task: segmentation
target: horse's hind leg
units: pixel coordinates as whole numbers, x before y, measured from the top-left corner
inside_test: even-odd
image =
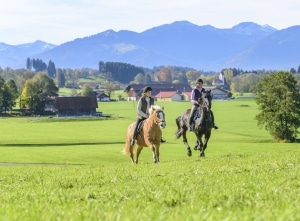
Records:
[[[134,162],[136,164],[138,164],[138,159],[142,149],[144,148],[140,146],[138,146],[136,153],[136,158]]]
[[[184,129],[182,134],[183,136],[183,142],[185,145],[187,150],[187,154],[188,156],[192,156],[192,152],[187,140],[186,133],[188,131],[185,130]]]
[[[182,135],[183,130],[181,125],[180,124],[181,116],[180,116],[176,118],[176,124],[178,128],[175,134],[175,135],[177,139],[180,138],[181,134]]]
[[[135,164],[134,158],[133,147],[134,146],[130,146],[129,153],[132,163]]]

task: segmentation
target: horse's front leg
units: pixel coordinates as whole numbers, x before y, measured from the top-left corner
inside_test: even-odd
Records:
[[[195,132],[196,138],[197,138],[196,143],[194,149],[195,150],[200,150],[200,152],[203,146],[202,138],[202,134],[201,134],[197,132]]]
[[[205,136],[202,149],[201,152],[200,157],[205,157],[205,151],[207,147],[208,142],[210,138],[210,133],[206,134],[205,135]]]
[[[152,145],[151,150],[152,148],[153,156],[153,162],[155,163],[159,163],[159,145]]]
[[[197,138],[194,146],[194,150],[200,150],[200,145],[201,139],[199,142],[199,134],[196,132],[194,132],[196,136],[196,138]]]
[[[183,142],[185,145],[187,150],[187,154],[188,156],[192,156],[192,152],[187,140],[186,133],[188,131],[184,130],[182,134],[183,138]]]

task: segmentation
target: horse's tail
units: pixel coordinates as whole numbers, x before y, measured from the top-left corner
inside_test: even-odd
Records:
[[[126,155],[130,153],[130,142],[129,142],[126,140],[125,146],[122,152],[122,153]]]
[[[132,134],[132,130],[131,132],[132,127],[132,123],[127,129],[126,135],[126,139],[125,146],[122,152],[122,153],[128,155],[126,154],[130,154],[130,148],[132,148],[130,145]]]
[[[176,124],[178,128],[178,129],[175,134],[176,139],[179,139],[181,137],[182,133],[181,120],[181,116],[180,116],[176,118]]]

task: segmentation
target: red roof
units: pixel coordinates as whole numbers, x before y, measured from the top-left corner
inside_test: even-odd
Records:
[[[155,94],[155,97],[159,97],[159,98],[163,97],[166,98],[170,98],[174,96],[177,92],[175,91],[163,91],[159,92],[156,96]]]

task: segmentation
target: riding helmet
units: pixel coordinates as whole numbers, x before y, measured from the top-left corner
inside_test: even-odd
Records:
[[[152,91],[152,88],[148,86],[149,87],[145,87],[143,90],[143,93],[147,93],[148,91]]]
[[[202,83],[203,85],[203,81],[200,77],[199,79],[197,79],[196,83]]]

